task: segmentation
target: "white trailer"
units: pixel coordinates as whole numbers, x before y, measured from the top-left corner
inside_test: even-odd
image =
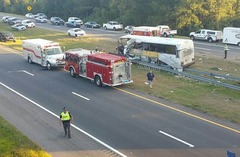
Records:
[[[223,43],[228,44],[233,44],[239,46],[240,46],[240,28],[234,27],[225,27],[223,30]]]
[[[64,67],[65,63],[65,56],[60,47],[59,43],[43,39],[27,39],[29,40],[23,40],[22,42],[23,52],[24,58],[30,63],[34,63],[32,62],[42,65],[40,66],[46,67],[50,70],[53,67]]]

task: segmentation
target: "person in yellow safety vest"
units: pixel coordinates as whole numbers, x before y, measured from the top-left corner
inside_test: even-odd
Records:
[[[65,106],[63,109],[63,112],[61,112],[60,117],[60,127],[63,123],[64,133],[65,131],[65,137],[71,138],[71,135],[70,126],[73,119],[73,117],[69,111],[68,112]]]
[[[224,59],[228,58],[227,57],[227,51],[229,51],[228,45],[226,43],[224,47],[224,52],[225,54]]]

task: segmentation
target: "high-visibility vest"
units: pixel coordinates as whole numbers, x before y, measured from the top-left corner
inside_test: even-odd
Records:
[[[61,114],[61,119],[62,121],[66,121],[71,119],[69,112],[64,113],[63,111]]]

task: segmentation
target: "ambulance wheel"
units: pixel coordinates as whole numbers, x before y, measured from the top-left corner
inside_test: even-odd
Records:
[[[51,70],[51,65],[48,61],[46,68],[47,67],[48,70]]]
[[[95,77],[94,81],[97,86],[101,87],[102,86],[102,82],[100,77],[98,75],[96,76]]]
[[[32,63],[31,57],[28,57],[28,61],[31,65]]]
[[[73,68],[70,68],[70,74],[72,77],[76,77],[76,73],[75,75],[74,70]]]
[[[236,45],[240,47],[240,42]]]

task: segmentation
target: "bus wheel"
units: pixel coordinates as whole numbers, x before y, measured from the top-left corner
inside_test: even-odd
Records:
[[[95,77],[94,81],[97,86],[101,87],[102,86],[102,82],[100,77],[98,75],[96,76]]]
[[[48,61],[46,68],[47,67],[48,70],[51,70],[51,65]]]
[[[31,57],[28,57],[28,61],[31,65],[32,63]]]
[[[72,77],[76,77],[76,73],[75,75],[74,70],[73,68],[70,68],[70,74]]]

